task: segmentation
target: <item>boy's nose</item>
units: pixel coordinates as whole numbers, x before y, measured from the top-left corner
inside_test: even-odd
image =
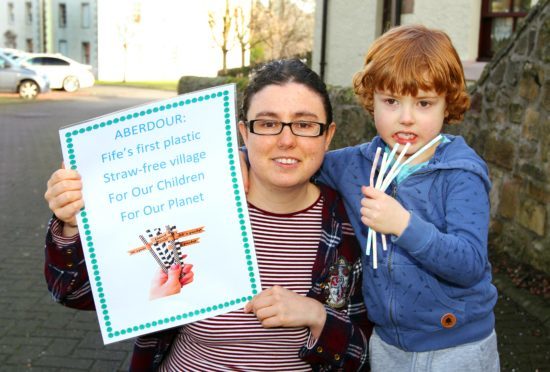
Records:
[[[399,119],[401,125],[412,125],[414,122],[414,117],[412,108],[410,108],[403,106]]]

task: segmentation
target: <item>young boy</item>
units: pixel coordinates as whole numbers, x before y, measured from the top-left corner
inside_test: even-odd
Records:
[[[419,26],[401,26],[391,30],[376,40],[368,52],[364,68],[354,77],[354,89],[363,106],[373,115],[378,134],[372,142],[327,153],[318,181],[336,189],[344,196],[347,210],[361,245],[366,246],[369,227],[377,232],[377,269],[372,266],[372,254],[363,257],[363,292],[370,318],[375,328],[370,344],[371,368],[375,371],[499,371],[499,365],[493,309],[497,299],[497,291],[491,283],[491,268],[487,255],[490,183],[486,164],[465,142],[462,137],[447,135],[404,168],[385,193],[374,188],[369,179],[377,147],[389,152],[397,142],[400,150],[410,143],[405,160],[440,134],[444,123],[455,123],[461,120],[469,105],[461,62],[446,33]],[[387,250],[382,250],[381,234],[386,234]],[[380,172],[380,160],[375,171]]]

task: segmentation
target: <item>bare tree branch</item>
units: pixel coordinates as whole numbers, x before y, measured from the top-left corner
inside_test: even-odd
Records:
[[[312,49],[313,41],[313,13],[310,11],[307,12],[302,9],[313,9],[313,0],[270,0],[265,6],[261,3],[257,1],[254,10],[251,44],[255,43],[260,44],[264,47],[264,59],[267,60],[278,58],[284,58],[304,54]]]
[[[222,52],[223,60],[223,69],[224,73],[227,72],[227,56],[228,52],[233,46],[232,40],[230,38],[231,28],[233,21],[231,14],[231,9],[230,5],[229,0],[225,0],[225,9],[221,19],[221,33],[217,26],[218,22],[217,23],[218,17],[216,13],[212,11],[208,11],[208,20],[209,26],[211,30],[212,36],[214,40]]]

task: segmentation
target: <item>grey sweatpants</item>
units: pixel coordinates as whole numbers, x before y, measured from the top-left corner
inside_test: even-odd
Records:
[[[499,357],[498,355],[496,334],[494,330],[488,337],[482,340],[450,348],[423,352],[407,352],[384,342],[376,333],[376,328],[371,337],[369,344],[369,349],[371,369],[374,372],[384,372],[388,371],[397,372],[451,372],[455,371],[460,372],[496,372],[500,371]]]

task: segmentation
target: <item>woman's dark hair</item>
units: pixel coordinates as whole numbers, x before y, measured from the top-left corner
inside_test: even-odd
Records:
[[[332,122],[333,118],[332,108],[326,86],[319,76],[306,65],[298,59],[287,59],[283,60],[277,60],[266,63],[256,70],[254,72],[247,87],[244,92],[241,110],[241,119],[245,121],[252,97],[258,92],[268,85],[282,85],[292,82],[304,85],[320,96],[322,100],[328,125]]]

